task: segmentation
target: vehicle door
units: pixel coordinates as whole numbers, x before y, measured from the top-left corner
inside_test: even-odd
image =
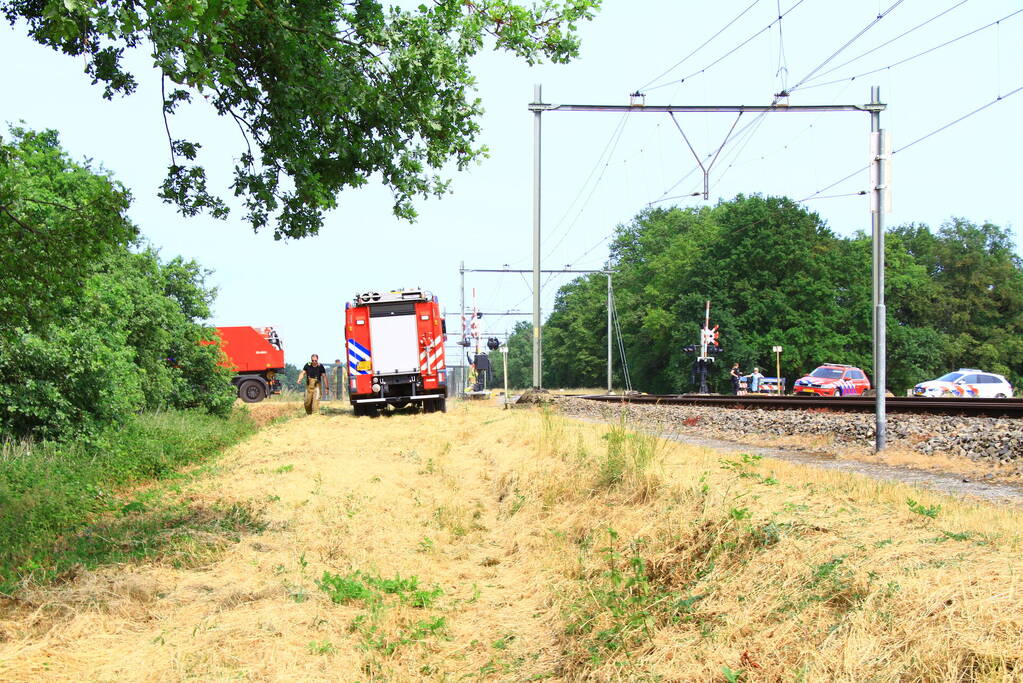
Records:
[[[853,393],[856,395],[861,395],[865,390],[869,388],[869,382],[862,371],[854,369],[847,371],[846,377],[853,387]]]
[[[954,382],[954,384],[958,389],[957,395],[961,397],[976,397],[980,396],[980,391],[979,386],[980,376],[974,373],[965,375]]]
[[[1001,390],[1001,382],[995,376],[986,374],[979,374],[977,378],[976,386],[978,390],[978,396],[985,398],[992,398]]]

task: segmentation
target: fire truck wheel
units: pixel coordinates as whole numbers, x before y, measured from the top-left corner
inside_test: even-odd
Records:
[[[432,399],[427,399],[422,402],[422,413],[432,413],[435,411],[434,400]]]
[[[262,383],[256,380],[247,380],[240,383],[238,390],[238,395],[244,402],[253,403],[262,401],[266,396],[266,391]]]
[[[443,398],[435,399],[435,408],[440,412],[445,413],[447,412],[446,407],[446,398],[442,397]]]

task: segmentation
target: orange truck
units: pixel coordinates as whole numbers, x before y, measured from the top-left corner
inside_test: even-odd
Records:
[[[236,372],[231,382],[237,387],[238,397],[248,403],[260,402],[271,395],[281,393],[281,382],[275,377],[283,372],[285,364],[283,346],[273,327],[232,326],[234,327],[215,327],[225,358],[220,364]]]
[[[421,289],[406,289],[387,292],[368,292],[356,295],[354,301],[346,303],[345,333],[350,401],[357,416],[373,415],[385,407],[402,408],[407,406],[422,407],[423,412],[446,411],[447,383],[444,352],[445,332],[444,321],[436,297]]]

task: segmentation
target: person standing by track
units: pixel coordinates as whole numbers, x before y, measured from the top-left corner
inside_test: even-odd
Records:
[[[753,371],[749,377],[749,389],[750,393],[760,393],[762,382],[764,378],[758,367],[754,367]]]
[[[307,414],[318,413],[321,385],[326,390],[330,389],[327,379],[327,369],[319,363],[318,354],[312,354],[309,363],[305,364],[298,377],[298,384],[302,384],[303,378],[306,383],[304,405]]]
[[[730,371],[730,376],[732,387],[733,395],[740,395],[740,372],[738,363],[734,363]]]

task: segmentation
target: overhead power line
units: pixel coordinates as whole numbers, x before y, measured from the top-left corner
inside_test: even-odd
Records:
[[[625,112],[622,116],[593,168],[581,187],[575,198],[566,210],[561,219],[552,231],[552,236],[565,221],[575,205],[579,200],[597,169],[600,168],[600,172],[589,193],[573,219],[553,247],[549,249],[544,259],[549,258],[565,240],[578,222],[601,182],[611,162],[613,156],[624,132],[629,113]],[[601,169],[601,161],[605,162]]]
[[[901,147],[894,150],[893,154],[903,151],[917,144],[978,113],[1002,101],[1023,90],[1023,86],[1019,86],[1004,95],[1000,95],[994,99],[942,126],[924,135]]]
[[[800,88],[802,84],[811,78],[835,58],[900,5],[905,1],[903,0],[897,0],[885,10],[877,15],[874,19],[809,73],[805,76],[794,86],[787,92],[791,93]]]
[[[756,38],[768,31],[785,16],[802,4],[806,0],[799,0],[782,14],[766,26],[750,36],[741,43],[702,68],[689,74],[681,79],[677,79],[643,89],[647,91],[654,90],[676,84],[680,84],[693,77],[702,74],[744,47]]]
[[[844,67],[887,46],[900,40],[906,36],[929,24],[959,7],[970,0],[960,0],[959,2],[893,38],[852,58],[817,75],[813,80],[819,79]]]
[[[762,0],[754,0],[754,1],[703,43],[689,53],[681,60],[670,67],[662,73],[649,81],[636,91],[642,91],[651,85],[670,73],[683,64],[723,33]]]
[[[774,96],[772,105],[777,104],[780,98],[789,94],[831,61],[900,5],[905,0],[897,0],[891,5],[879,14],[868,24],[842,46],[823,61],[788,91],[783,90]],[[719,174],[719,179],[732,168],[759,129],[765,118],[767,112],[762,112],[739,131],[732,139],[729,152],[732,160]],[[779,27],[784,14],[778,17]]]
[[[951,121],[929,132],[898,148],[893,150],[892,155],[902,152],[935,135],[1018,93],[1023,91],[1023,84],[1005,94],[998,97]],[[803,202],[815,199],[826,198],[817,196],[868,169],[870,165],[858,169],[838,180],[820,189],[799,201]],[[831,197],[849,196],[847,195],[832,195]]]
[[[785,54],[784,42],[781,7],[781,0],[777,0],[778,24],[779,46],[779,52],[778,69],[775,75],[780,78],[780,85],[779,92],[785,92],[787,89],[787,77],[788,73],[787,62]]]
[[[1001,22],[1005,21],[1023,12],[1022,8],[988,24],[963,34],[923,51],[883,67],[856,74],[856,75],[819,83],[815,83],[805,86],[804,90],[832,85],[847,81],[851,81],[861,77],[895,68],[913,60],[950,45],[975,34],[995,26],[999,26]]]

